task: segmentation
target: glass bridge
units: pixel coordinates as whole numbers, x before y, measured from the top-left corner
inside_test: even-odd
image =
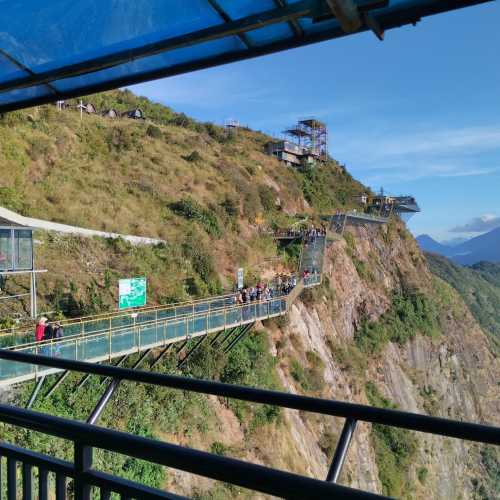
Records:
[[[110,361],[114,358],[164,346],[267,319],[287,314],[291,303],[301,289],[320,285],[325,243],[325,238],[321,236],[310,242],[304,243],[299,270],[301,274],[295,290],[289,295],[275,294],[272,299],[237,305],[233,294],[180,304],[132,310],[62,322],[64,335],[62,339],[33,342],[33,331],[15,332],[7,349],[28,354],[35,354],[66,359],[93,362]],[[60,371],[57,369],[0,360],[0,386],[21,382]],[[307,274],[301,277],[307,269]]]

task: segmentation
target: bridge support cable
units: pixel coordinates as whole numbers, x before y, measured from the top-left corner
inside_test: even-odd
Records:
[[[75,388],[73,392],[73,398],[77,391],[79,391],[88,380],[90,378],[91,374],[86,374],[80,381]],[[124,355],[114,366],[119,367],[128,357],[128,355]],[[107,378],[106,376],[102,381],[102,385],[106,382]]]
[[[81,380],[79,381],[74,390],[72,395],[73,401],[74,399],[76,394],[87,381],[90,377],[91,375],[92,374],[88,373],[87,374],[83,376]]]
[[[225,333],[225,330],[222,330],[218,332],[210,342],[210,345],[213,346],[215,345],[219,337]]]
[[[244,326],[239,334],[233,340],[224,350],[224,353],[227,354],[246,336],[246,334],[250,332],[253,327],[255,323],[252,323]]]
[[[29,400],[26,406],[26,409],[30,409],[35,401],[38,394],[45,380],[45,376],[42,376],[37,382],[33,390]]]
[[[208,337],[207,335],[203,335],[195,345],[190,350],[182,360],[178,362],[177,368],[181,368],[187,361],[192,354],[195,353],[207,338]]]
[[[344,463],[354,433],[356,428],[357,422],[355,419],[347,418],[344,424],[341,435],[338,442],[331,465],[326,478],[326,481],[334,483],[337,482]]]
[[[93,411],[91,413],[87,420],[87,424],[95,424],[101,415],[103,411],[121,382],[121,379],[112,379],[105,391],[99,400]]]
[[[62,383],[69,374],[70,372],[71,371],[67,370],[62,373],[62,374],[52,386],[47,393],[45,397],[47,398],[51,396],[55,391]]]
[[[154,361],[150,364],[149,369],[152,370],[155,366],[159,365],[158,364],[170,350],[173,344],[170,344],[166,346]]]
[[[228,332],[228,333],[219,344],[219,348],[220,346],[222,348],[227,341],[230,341],[230,339],[235,333],[238,334],[238,331],[239,333],[241,327],[238,326],[238,327],[231,328]]]
[[[189,337],[184,340],[184,341],[181,345],[181,346],[176,349],[176,353],[178,354],[182,351],[189,341],[190,340]]]
[[[91,424],[95,424],[104,410],[107,404],[108,404],[119,385],[122,379],[113,378],[98,402],[96,406],[87,420],[87,423]],[[133,370],[138,368],[140,365],[147,357],[150,353],[152,349],[149,349],[144,352],[134,364],[131,369]]]
[[[149,355],[151,353],[152,349],[147,349],[139,358],[133,365],[131,369],[137,369],[142,363]]]

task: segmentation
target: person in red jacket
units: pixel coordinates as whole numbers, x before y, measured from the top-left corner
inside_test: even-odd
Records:
[[[41,317],[36,327],[35,332],[35,338],[36,342],[41,342],[44,338],[46,325],[48,321],[46,317]]]

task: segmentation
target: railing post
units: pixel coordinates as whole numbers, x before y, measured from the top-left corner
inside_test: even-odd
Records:
[[[74,444],[74,454],[75,476],[74,484],[75,494],[75,500],[91,500],[91,486],[85,483],[85,482],[81,475],[91,469],[92,465],[92,448],[76,441]]]
[[[109,350],[109,359],[111,363],[112,355],[112,336],[111,329],[108,334],[109,338],[108,340]]]
[[[17,461],[11,457],[7,457],[7,500],[16,500],[17,496]]]
[[[338,442],[331,465],[327,475],[326,481],[336,483],[340,474],[342,468],[356,427],[357,421],[351,418],[347,418],[344,424],[341,435]]]

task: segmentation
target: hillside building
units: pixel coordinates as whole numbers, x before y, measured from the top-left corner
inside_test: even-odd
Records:
[[[299,120],[295,126],[284,131],[285,138],[281,140],[269,142],[266,146],[266,150],[267,154],[275,156],[282,161],[288,166],[313,166],[319,161],[326,161],[328,158],[328,146],[327,141],[328,137],[327,128],[325,124],[314,118],[307,118],[309,119]]]

